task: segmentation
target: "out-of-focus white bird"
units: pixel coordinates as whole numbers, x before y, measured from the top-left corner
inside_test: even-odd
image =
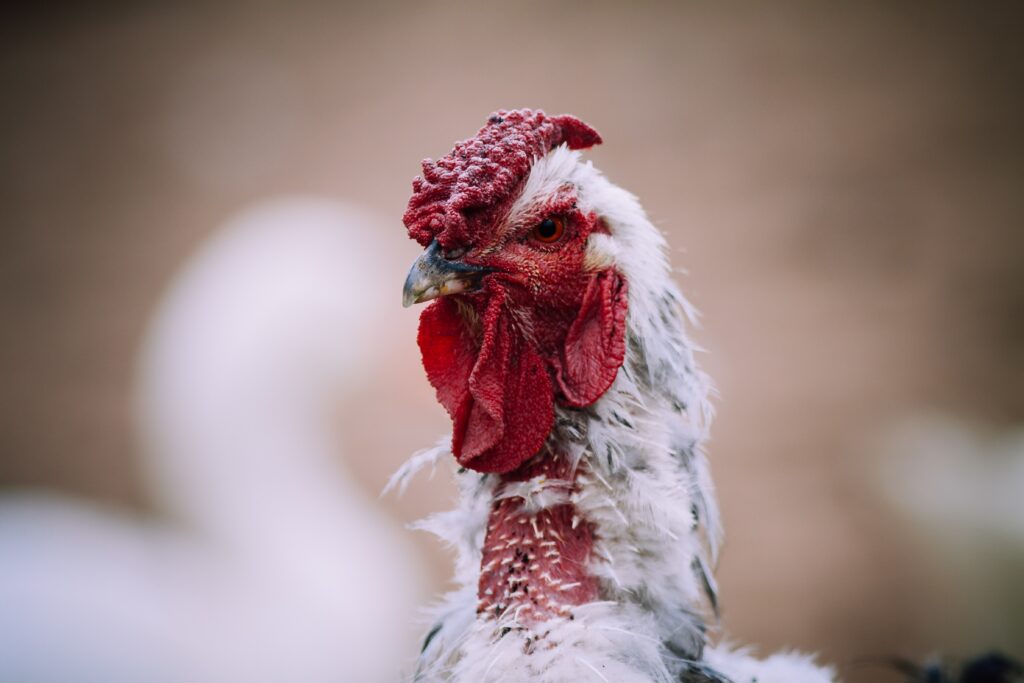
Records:
[[[881,450],[885,456],[880,462],[879,481],[890,498],[904,511],[928,524],[946,541],[988,544],[997,539],[1004,547],[1024,551],[1024,427],[997,433],[985,430],[960,419],[935,415],[907,418],[889,433]],[[979,548],[969,548],[968,553],[975,554]]]
[[[369,213],[315,198],[272,202],[246,212],[216,233],[180,274],[157,311],[141,355],[139,395],[146,483],[167,520],[145,521],[57,496],[6,495],[0,504],[0,681],[249,681],[348,681],[360,683],[394,680],[402,666],[419,587],[412,549],[338,464],[330,407],[347,392],[356,391],[381,329],[381,312],[392,307],[377,299],[394,287],[372,264],[379,221]]]
[[[884,434],[873,450],[878,453],[877,484],[894,507],[919,533],[919,548],[932,554],[932,565],[942,567],[942,579],[948,583],[948,601],[954,601],[960,626],[974,641],[973,646],[979,649],[999,648],[1019,657],[1024,629],[1024,614],[1012,596],[1019,595],[1021,574],[1024,563],[1024,427],[1000,430],[976,424],[960,417],[935,413],[905,417]]]

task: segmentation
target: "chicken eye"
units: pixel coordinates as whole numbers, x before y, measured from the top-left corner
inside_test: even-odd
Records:
[[[534,227],[531,233],[532,238],[541,243],[550,244],[558,242],[562,237],[564,233],[564,223],[563,219],[556,217],[551,217],[544,220]]]

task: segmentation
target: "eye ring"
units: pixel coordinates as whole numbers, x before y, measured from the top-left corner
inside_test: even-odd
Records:
[[[556,216],[551,216],[538,223],[532,230],[530,234],[531,238],[538,242],[545,244],[554,244],[561,240],[565,231],[565,223],[563,218]]]

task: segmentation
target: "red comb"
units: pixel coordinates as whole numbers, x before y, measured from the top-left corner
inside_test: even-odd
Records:
[[[584,149],[600,143],[601,137],[592,127],[569,115],[551,117],[538,110],[520,109],[512,111],[500,111],[490,116],[487,123],[474,137],[457,143],[451,152],[437,161],[423,160],[423,175],[413,180],[413,193],[403,218],[411,238],[426,247],[435,238],[446,246],[470,242],[472,230],[466,214],[492,207],[509,198],[525,179],[533,163],[563,142],[571,149]]]

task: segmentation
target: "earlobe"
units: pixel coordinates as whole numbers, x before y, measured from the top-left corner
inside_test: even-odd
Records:
[[[566,405],[580,407],[592,404],[610,387],[625,358],[625,331],[628,306],[626,281],[613,269],[609,268],[595,275],[588,287],[579,311],[567,334],[561,360],[561,367],[556,372],[557,381]]]

